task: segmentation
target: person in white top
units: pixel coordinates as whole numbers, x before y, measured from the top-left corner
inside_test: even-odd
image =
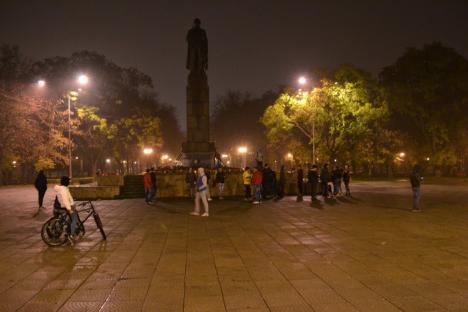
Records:
[[[209,211],[207,195],[208,183],[207,177],[206,177],[204,169],[201,166],[198,170],[198,174],[196,186],[195,207],[195,211],[190,214],[192,215],[199,216],[200,214],[200,208],[199,204],[200,198],[202,201],[204,206],[205,212],[200,216],[207,217],[209,216]]]
[[[60,185],[55,186],[56,195],[61,207],[67,209],[71,216],[71,237],[72,241],[76,230],[78,221],[78,214],[74,206],[74,201],[69,189],[70,178],[65,176],[61,177]]]

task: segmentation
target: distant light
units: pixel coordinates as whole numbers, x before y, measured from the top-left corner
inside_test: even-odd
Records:
[[[226,162],[228,166],[229,164],[230,166],[230,161],[229,160]]]
[[[74,158],[77,160],[79,160],[79,157],[77,156]]]
[[[89,80],[88,76],[87,76],[83,74],[79,75],[77,80],[80,85],[87,85],[89,81]]]
[[[13,160],[15,161],[12,161],[12,164],[15,165],[17,164],[17,161]]]
[[[107,158],[106,161],[106,163],[111,163],[111,159],[109,158]]]
[[[229,157],[228,154],[222,154],[221,157],[224,158],[228,158]]]
[[[301,85],[305,85],[307,83],[307,79],[303,76],[302,76],[298,78],[298,83]]]
[[[243,146],[239,147],[238,148],[238,152],[242,154],[248,153],[247,152],[247,147]]]
[[[135,161],[132,163],[136,165],[137,163],[137,161]]]
[[[38,86],[42,88],[42,86],[43,88],[46,84],[45,80],[38,80],[37,83]]]
[[[169,155],[165,154],[164,153],[161,157],[161,160],[168,160],[169,159]]]
[[[145,155],[149,155],[153,153],[153,149],[151,148],[144,148],[143,152]]]
[[[128,162],[125,160],[123,160],[122,163],[125,164]]]
[[[294,158],[293,157],[293,154],[291,153],[287,153],[286,157],[290,159]]]
[[[430,157],[426,157],[426,161],[430,161]]]
[[[401,158],[405,157],[406,154],[404,152],[400,152],[399,155]]]

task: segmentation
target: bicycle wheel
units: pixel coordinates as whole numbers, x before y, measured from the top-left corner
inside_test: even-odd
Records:
[[[99,215],[96,212],[93,216],[97,226],[100,231],[100,232],[102,236],[103,240],[106,240],[106,235],[103,228],[102,222]]]
[[[42,227],[41,234],[42,239],[47,245],[52,246],[58,246],[62,245],[67,242],[68,230],[68,223],[66,218],[60,217],[53,217],[46,221]]]

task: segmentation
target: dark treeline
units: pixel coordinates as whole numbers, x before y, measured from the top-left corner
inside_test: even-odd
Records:
[[[419,48],[410,48],[392,64],[383,68],[377,77],[351,65],[344,65],[331,71],[325,70],[310,70],[311,85],[308,90],[299,91],[297,87],[283,89],[277,92],[268,92],[258,98],[241,92],[231,91],[219,99],[213,117],[212,135],[220,149],[235,155],[236,147],[242,144],[250,146],[252,153],[259,149],[267,150],[268,161],[289,162],[284,156],[291,151],[296,162],[307,162],[349,164],[356,170],[368,174],[388,174],[407,171],[415,163],[421,164],[429,174],[466,174],[468,151],[468,60],[452,49],[434,42]],[[312,141],[316,146],[316,160],[312,161]]]

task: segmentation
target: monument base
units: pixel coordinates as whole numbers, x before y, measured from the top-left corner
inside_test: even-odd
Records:
[[[184,142],[182,145],[182,162],[184,166],[188,167],[192,167],[201,166],[205,168],[213,168],[215,164],[214,160],[215,158],[215,146],[213,142]]]

